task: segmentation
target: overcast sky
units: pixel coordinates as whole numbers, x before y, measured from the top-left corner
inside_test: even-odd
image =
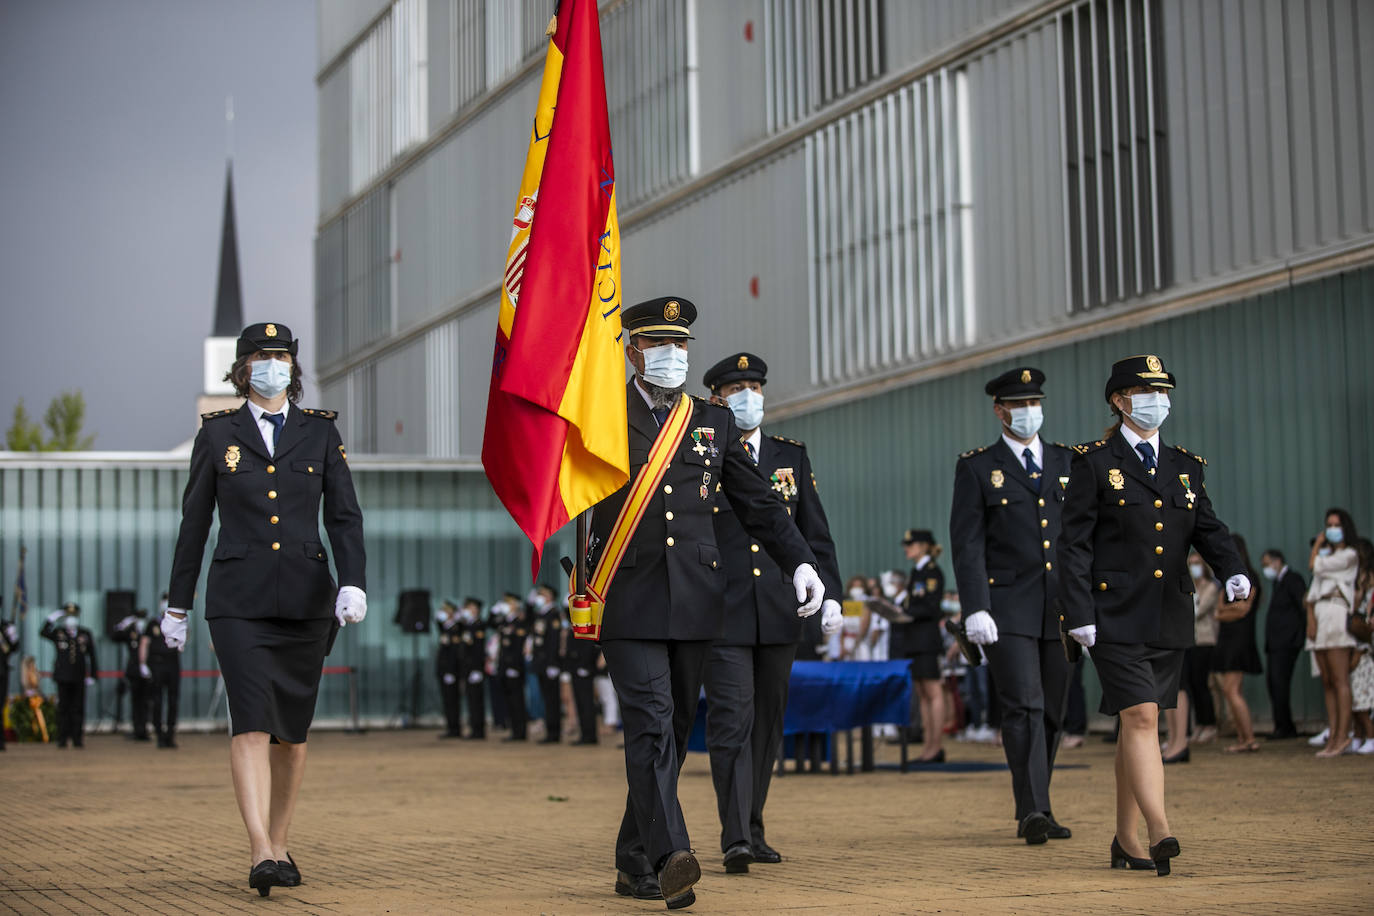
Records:
[[[0,0],[0,381],[0,418],[7,429],[18,398],[39,418],[52,396],[65,389],[81,389],[88,404],[87,431],[101,450],[163,450],[193,435],[195,400],[202,387],[202,343],[213,316],[226,160],[225,97],[234,96],[234,174],[245,321],[278,320],[305,337],[301,356],[312,383],[313,239],[316,212],[315,6],[306,0]],[[315,385],[307,384],[303,404],[317,404]]]

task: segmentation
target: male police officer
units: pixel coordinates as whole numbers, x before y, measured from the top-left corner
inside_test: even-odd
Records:
[[[998,442],[963,454],[957,462],[950,525],[956,579],[968,639],[984,648],[1001,705],[1003,746],[1012,775],[1018,833],[1031,845],[1070,837],[1070,831],[1054,822],[1048,787],[1059,742],[1071,670],[1059,641],[1058,618],[1050,606],[1058,601],[1058,575],[1055,551],[1072,453],[1066,446],[1040,440],[1044,373],[1032,367],[1017,367],[988,382],[985,387],[1002,428]]]
[[[511,732],[503,741],[526,741],[528,714],[525,700],[526,660],[528,633],[525,606],[518,596],[508,592],[502,600],[506,615],[499,628],[499,646],[497,654],[497,675],[500,681]]]
[[[19,649],[19,633],[17,625],[13,622],[0,622],[0,704],[7,699],[9,691],[10,656]],[[4,729],[0,726],[0,751],[5,749]]]
[[[624,310],[622,317],[627,357],[636,374],[627,387],[630,483],[595,507],[589,547],[594,559],[605,548],[619,572],[607,592],[601,633],[603,654],[616,688],[624,724],[628,800],[617,843],[617,893],[648,899],[663,895],[669,908],[686,907],[696,900],[692,887],[700,878],[677,795],[677,782],[696,709],[704,665],[721,625],[726,577],[711,520],[727,499],[745,530],[789,572],[804,617],[819,611],[824,591],[814,556],[777,495],[759,475],[744,448],[731,411],[685,395],[687,346],[697,308],[681,297],[663,297]],[[627,544],[611,540],[614,527],[639,475],[647,466],[663,476],[652,491],[639,492],[641,520]],[[672,451],[655,466],[650,455],[661,434]]]
[[[460,625],[456,604],[446,599],[435,614],[439,632],[435,658],[435,673],[442,699],[446,728],[440,735],[440,739],[461,738],[462,674],[459,649]]]
[[[167,593],[161,598],[161,614],[148,622],[139,644],[140,666],[146,670],[150,686],[149,696],[153,725],[159,748],[172,749],[177,747],[175,736],[178,717],[181,670],[181,656],[184,646],[176,648],[168,646],[163,636],[162,621],[167,609]]]
[[[573,743],[579,745],[594,745],[598,743],[597,713],[595,693],[595,680],[600,669],[604,669],[599,647],[594,641],[586,639],[570,639],[567,646],[567,668],[571,672],[572,692],[579,728],[579,739]]]
[[[485,738],[485,676],[487,626],[481,621],[482,601],[468,596],[458,614],[459,623],[458,636],[459,667],[464,674],[464,693],[468,716],[469,728],[468,739],[481,740]]]
[[[531,625],[532,637],[532,663],[538,678],[544,710],[545,734],[541,744],[558,744],[561,740],[562,706],[561,682],[564,660],[564,635],[566,631],[563,620],[563,611],[556,601],[553,589],[547,585],[541,585],[536,590],[533,601],[534,618]]]
[[[56,655],[52,677],[58,687],[58,748],[65,748],[69,739],[76,748],[84,747],[84,727],[85,687],[94,685],[98,669],[94,645],[94,637],[89,629],[79,626],[79,606],[68,602],[61,611],[55,611],[47,617],[39,635],[55,643]]]
[[[744,530],[726,500],[714,517],[715,533],[727,574],[724,629],[712,648],[705,673],[707,704],[706,737],[722,829],[721,848],[727,873],[747,873],[749,862],[778,863],[782,857],[766,841],[762,815],[781,738],[791,669],[803,623],[796,613],[789,577]],[[816,556],[827,595],[841,595],[836,554],[805,446],[794,440],[762,434],[763,386],[767,379],[767,363],[752,353],[735,353],[708,369],[702,382],[732,410],[745,449],[761,475],[786,504],[789,514]],[[822,626],[825,634],[838,630],[843,622],[839,604],[832,597],[823,603]]]
[[[131,700],[131,740],[148,741],[148,692],[150,673],[147,667],[139,660],[139,645],[148,615],[146,609],[140,608],[136,612],[121,619],[115,626],[115,641],[125,645],[126,653],[125,680]]]

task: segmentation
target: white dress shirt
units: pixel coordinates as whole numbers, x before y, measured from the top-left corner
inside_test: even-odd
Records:
[[[249,399],[247,403],[262,436],[266,448],[269,455],[275,455],[275,449],[273,444],[274,436],[274,425],[263,417],[269,412]],[[285,418],[288,414],[291,402],[287,401],[283,406],[279,413]]]
[[[1034,436],[1031,442],[1024,444],[1011,437],[1004,431],[1001,438],[1011,450],[1023,467],[1025,467],[1025,459],[1023,453],[1026,448],[1030,449],[1036,464],[1043,472],[1044,465],[1043,454],[1043,444],[1038,435]]]
[[[1158,429],[1151,431],[1149,438],[1143,438],[1138,435],[1123,422],[1120,430],[1135,454],[1144,464],[1144,460],[1136,446],[1143,441],[1149,443],[1153,449],[1157,464],[1161,453]]]
[[[752,452],[755,464],[757,464],[760,456],[761,438],[761,428],[756,428],[751,435],[742,437],[742,441],[748,443],[749,447],[753,450]]]

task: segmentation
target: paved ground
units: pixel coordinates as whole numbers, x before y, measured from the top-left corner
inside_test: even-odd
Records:
[[[261,899],[247,887],[248,850],[230,790],[225,736],[186,735],[177,751],[161,751],[114,736],[92,736],[83,751],[14,744],[0,759],[0,910],[27,913],[663,913],[662,904],[614,897],[612,843],[624,798],[623,758],[612,744],[590,748],[437,741],[432,731],[315,734],[291,847],[306,884]],[[704,755],[691,755],[683,780],[683,801],[704,872],[693,913],[1017,913],[1368,913],[1374,911],[1374,872],[1370,869],[1373,757],[1316,761],[1301,741],[1267,745],[1260,754],[1231,758],[1214,746],[1194,749],[1193,763],[1168,769],[1172,822],[1184,850],[1171,878],[1107,869],[1112,814],[1111,748],[1093,737],[1083,749],[1064,752],[1056,779],[1057,816],[1075,831],[1074,839],[1031,849],[1015,840],[1006,772],[884,771],[854,776],[792,775],[775,781],[769,808],[770,839],[784,854],[785,862],[727,878],[719,862],[713,793]],[[991,747],[953,744],[950,759],[995,764],[1001,752]],[[895,761],[895,750],[883,747],[879,760]]]

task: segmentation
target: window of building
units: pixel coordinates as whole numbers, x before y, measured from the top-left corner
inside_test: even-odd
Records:
[[[1071,311],[1080,311],[1162,289],[1171,281],[1166,212],[1167,178],[1159,0],[1088,0],[1060,14],[1062,119],[1065,156],[1065,234]]]
[[[817,109],[845,95],[883,73],[885,63],[882,30],[884,0],[764,0],[764,38],[767,120],[771,132],[801,120]]]
[[[346,64],[349,76],[350,193],[359,193],[370,181],[389,166],[397,154],[428,136],[428,95],[426,5],[420,0],[398,0],[349,53]]]

